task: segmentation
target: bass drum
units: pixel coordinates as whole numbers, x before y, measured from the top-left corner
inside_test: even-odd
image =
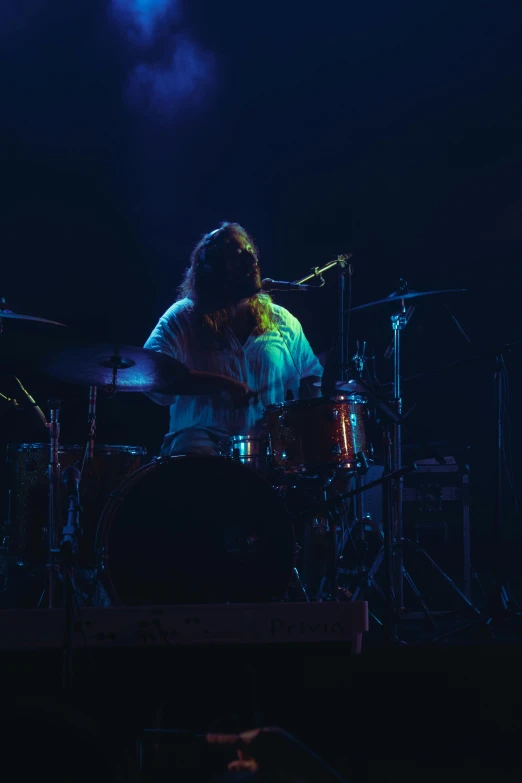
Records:
[[[140,468],[123,483],[107,504],[99,521],[96,543],[101,598],[97,604],[150,605],[270,601],[284,599],[293,572],[295,545],[292,520],[282,501],[264,479],[237,461],[217,456],[196,455],[161,458]]]

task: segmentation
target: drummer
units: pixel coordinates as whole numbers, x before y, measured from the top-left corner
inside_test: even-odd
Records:
[[[150,397],[160,405],[170,406],[170,425],[161,449],[162,456],[178,454],[217,454],[224,439],[233,435],[253,435],[259,430],[265,407],[287,400],[320,395],[320,387],[313,385],[322,376],[322,366],[314,354],[299,322],[287,309],[273,303],[271,297],[262,291],[257,247],[248,232],[237,223],[223,222],[218,228],[203,236],[193,250],[179,290],[179,298],[160,318],[144,347],[172,356],[192,370],[190,383],[195,393],[176,395],[149,393]]]

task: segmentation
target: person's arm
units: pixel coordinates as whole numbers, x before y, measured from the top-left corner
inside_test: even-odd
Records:
[[[171,357],[185,365],[187,361],[185,346],[186,343],[183,312],[176,302],[159,320],[143,347]],[[166,406],[171,405],[179,393],[173,383],[172,389],[164,389],[160,392],[146,392],[147,396],[159,405]]]
[[[175,377],[170,387],[168,383],[162,385],[161,392],[148,392],[147,396],[160,405],[171,405],[178,395],[221,395],[224,404],[231,404],[235,406],[244,406],[256,399],[256,392],[240,381],[224,376],[208,372],[188,369],[184,377]],[[145,344],[145,348],[167,355],[186,365],[189,359],[186,339],[187,327],[185,311],[176,304],[162,316]]]
[[[319,360],[315,355],[304,333],[300,323],[296,320],[296,328],[295,351],[297,355],[297,361],[300,368],[301,374],[299,393],[301,399],[321,396],[321,387],[313,385],[321,380],[323,372],[322,366]]]
[[[218,374],[202,371],[190,370],[181,383],[177,381],[173,387],[173,393],[180,395],[222,395],[225,404],[228,398],[234,405],[247,405],[257,397],[257,392],[249,388],[247,384],[238,380]],[[170,390],[164,388],[163,393],[169,394]]]

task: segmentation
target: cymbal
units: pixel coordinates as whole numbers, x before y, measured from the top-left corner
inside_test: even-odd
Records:
[[[335,391],[340,392],[352,394],[364,394],[367,390],[366,384],[360,383],[357,379],[353,379],[349,381],[337,381],[335,385]],[[322,387],[322,381],[317,381],[313,383],[313,387]]]
[[[65,326],[65,324],[51,320],[39,317],[24,314],[16,313],[8,309],[2,309],[0,306],[0,320],[5,319],[15,319],[28,321],[32,321],[56,325],[59,326]]]
[[[451,293],[458,293],[467,292],[468,289],[441,289],[443,290],[423,291],[418,291],[408,290],[402,293],[397,291],[382,299],[378,300],[344,310],[346,312],[353,312],[375,306],[383,304],[398,302],[409,299],[421,297]]]
[[[58,379],[80,385],[111,389],[120,392],[162,392],[177,395],[176,385],[182,383],[188,376],[188,368],[182,363],[167,355],[150,349],[124,345],[105,343],[92,344],[79,342],[57,347],[42,356],[40,362],[44,370]]]

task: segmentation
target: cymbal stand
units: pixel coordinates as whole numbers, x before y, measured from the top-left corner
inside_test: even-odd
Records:
[[[97,400],[97,386],[89,386],[88,429],[88,437],[84,451],[80,468],[80,473],[83,478],[85,465],[91,466],[94,455],[94,448],[96,432]]]
[[[60,475],[59,448],[60,426],[59,420],[60,412],[60,401],[52,398],[49,402],[50,415],[48,424],[50,444],[50,454],[48,471],[49,485],[48,530],[48,548],[47,579],[48,599],[47,605],[49,609],[55,608],[55,590],[59,567],[56,557],[59,551],[56,547],[55,532],[60,521],[59,492]]]
[[[407,582],[422,608],[424,616],[434,630],[438,630],[435,621],[424,599],[409,573],[404,566],[403,550],[404,546],[414,548],[416,553],[422,554],[436,571],[471,610],[480,615],[480,612],[452,580],[424,549],[402,535],[402,513],[397,516],[398,487],[401,493],[401,506],[398,510],[402,512],[402,481],[405,474],[416,466],[395,468],[394,461],[402,458],[401,450],[390,440],[389,423],[393,424],[393,432],[399,431],[400,436],[402,423],[395,407],[386,405],[364,382],[360,382],[365,388],[365,394],[372,400],[385,416],[386,423],[383,429],[384,465],[386,483],[383,487],[383,523],[384,539],[383,546],[366,575],[364,583],[358,586],[352,596],[352,600],[356,600],[364,589],[374,587],[382,594],[375,581],[374,577],[384,560],[385,571],[391,573],[391,578],[386,577],[389,587],[389,593],[386,597],[390,624],[395,628],[403,609],[403,595],[399,596],[398,588],[403,588],[403,579]],[[359,487],[337,498],[350,497],[380,484],[381,479]],[[435,450],[424,444],[439,462],[445,463]],[[401,537],[397,537],[397,520],[401,526]],[[386,523],[390,532],[386,540]],[[397,347],[400,348],[400,339],[397,337]],[[394,366],[399,370],[399,361]],[[398,390],[400,396],[400,376]],[[397,571],[399,566],[401,570],[398,575]]]
[[[391,316],[391,322],[393,333],[393,405],[396,417],[393,423],[393,437],[391,471],[400,471],[402,464],[402,418],[403,406],[401,384],[401,333],[406,327],[413,312],[412,306],[406,309],[405,300],[401,299],[401,310]],[[402,612],[404,607],[403,528],[403,476],[399,475],[397,479],[393,479],[392,492],[392,503],[393,537],[395,541],[394,556],[394,570],[398,611]],[[407,282],[400,279],[399,292],[407,292]]]
[[[74,631],[73,616],[75,589],[75,578],[74,569],[78,546],[79,530],[80,526],[79,517],[80,509],[79,488],[81,476],[80,471],[74,466],[70,466],[65,469],[62,478],[62,482],[68,496],[68,506],[67,519],[62,531],[59,550],[64,599],[65,618],[64,639],[62,653],[62,687],[69,689],[72,685],[72,674],[73,640]]]

